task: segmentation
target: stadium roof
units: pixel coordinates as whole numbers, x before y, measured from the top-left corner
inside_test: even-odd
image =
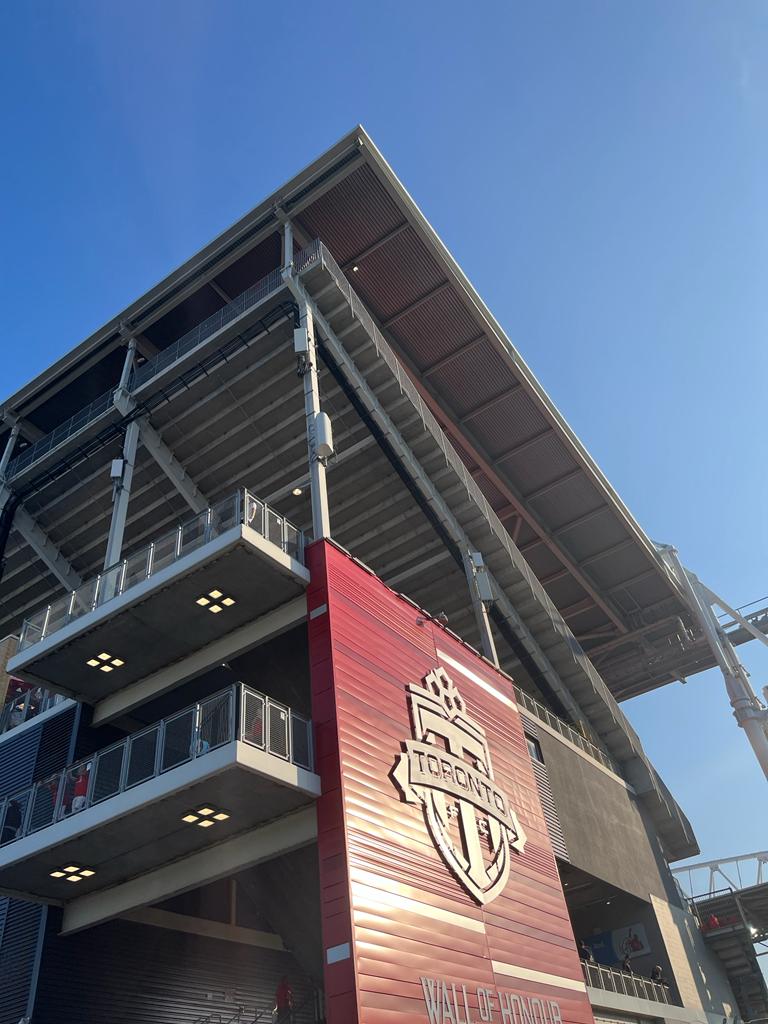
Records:
[[[274,267],[276,230],[288,216],[300,245],[318,237],[327,245],[413,378],[423,400],[448,435],[492,507],[618,700],[710,666],[712,655],[696,633],[682,597],[649,540],[518,353],[363,129],[358,126],[318,159],[132,305],[3,403],[8,422],[20,415],[31,440],[52,430],[66,417],[116,383],[127,327],[150,350],[159,351],[251,281],[258,261]]]

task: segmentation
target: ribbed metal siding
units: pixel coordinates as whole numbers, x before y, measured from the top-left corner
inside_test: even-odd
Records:
[[[262,1019],[269,1021],[277,984],[284,973],[289,977],[297,1007],[309,999],[305,1007],[296,1016],[297,1024],[312,1024],[314,1018],[310,985],[289,954],[118,920],[63,939],[57,933],[60,926],[59,913],[50,913],[33,1017],[34,1024],[137,1024],[193,1024],[200,1016],[220,1014],[224,1021],[232,1015],[236,1004],[246,1008],[245,1020],[252,1020],[257,1010],[267,1011]],[[213,1001],[207,998],[208,993],[219,994]]]
[[[532,765],[538,788],[543,811],[547,825],[553,850],[555,856],[565,860],[570,860],[560,820],[548,776],[546,765],[538,760],[531,758]],[[536,721],[520,709],[525,733],[538,740],[539,732]]]
[[[8,796],[33,782],[36,761],[40,744],[42,727],[25,729],[19,736],[10,735],[0,743],[0,797]]]
[[[34,776],[35,781],[46,778],[64,767],[67,762],[72,731],[75,721],[76,707],[71,707],[44,722],[42,728],[42,733],[35,763]]]
[[[42,906],[15,900],[4,900],[6,917],[0,949],[0,1024],[17,1024],[20,1019],[25,1016],[36,951],[42,911]]]

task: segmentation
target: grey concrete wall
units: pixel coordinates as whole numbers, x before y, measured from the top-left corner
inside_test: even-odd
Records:
[[[596,763],[567,746],[544,730],[540,730],[540,741],[554,798],[562,825],[571,864],[646,901],[651,894],[679,905],[679,897],[662,854],[660,839],[654,832],[635,797],[616,779],[600,769]]]

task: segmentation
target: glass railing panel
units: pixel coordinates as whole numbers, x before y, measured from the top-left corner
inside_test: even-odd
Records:
[[[265,504],[246,491],[245,523],[254,530],[263,536],[265,535]]]
[[[4,803],[0,812],[0,847],[7,844],[22,836],[24,823],[32,792],[28,790],[9,797]]]
[[[151,548],[147,548],[128,556],[125,560],[125,565],[122,590],[124,591],[146,579],[148,574],[148,562]]]
[[[291,729],[291,758],[294,763],[310,771],[312,766],[311,743],[311,722],[296,713],[291,713],[290,719]]]
[[[177,557],[180,534],[179,528],[152,543],[150,559],[150,574],[154,575],[175,561]]]
[[[33,832],[52,824],[55,819],[56,810],[62,776],[59,774],[38,783],[32,792],[30,813],[28,821],[27,833]]]
[[[27,647],[38,642],[43,639],[44,634],[43,632],[47,615],[47,606],[24,621],[20,636],[19,651],[23,650]]]
[[[180,545],[180,553],[182,556],[194,550],[205,544],[209,538],[209,515],[207,510],[180,527],[181,534]]]
[[[273,543],[283,549],[283,518],[272,509],[267,506],[266,531],[265,537]]]
[[[289,712],[286,707],[269,699],[267,707],[267,747],[270,753],[288,760],[290,755],[289,736]]]
[[[210,529],[211,537],[219,536],[240,523],[240,492],[235,493],[210,508]]]
[[[129,745],[127,773],[125,787],[129,788],[154,777],[160,726],[156,726],[130,737]]]
[[[125,762],[127,747],[127,742],[122,742],[101,752],[95,757],[94,766],[94,775],[91,792],[91,804],[96,803],[115,795],[120,792],[123,768]]]
[[[48,619],[46,625],[46,635],[56,632],[70,621],[71,615],[72,594],[68,593],[63,597],[58,599],[49,606],[49,610]]]
[[[243,697],[241,731],[241,738],[246,742],[263,749],[265,745],[266,731],[265,727],[266,707],[266,697],[245,687]]]
[[[197,709],[192,707],[169,718],[165,721],[161,762],[161,772],[167,771],[190,760],[200,751],[195,750]]]
[[[96,597],[96,607],[100,606],[115,598],[121,591],[121,587],[124,568],[124,563],[120,562],[108,569],[101,574],[99,587]]]
[[[230,741],[233,737],[232,725],[234,705],[232,691],[227,691],[204,702],[200,705],[200,711],[198,748],[198,755]]]
[[[100,576],[85,583],[74,592],[71,610],[71,615],[72,619],[78,618],[92,611],[96,605],[100,580]]]
[[[293,559],[299,559],[301,554],[301,533],[294,525],[285,520],[285,542],[284,549]]]

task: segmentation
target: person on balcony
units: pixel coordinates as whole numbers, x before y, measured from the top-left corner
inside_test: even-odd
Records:
[[[664,980],[662,967],[658,964],[656,964],[651,971],[650,980],[657,984],[665,984]]]
[[[85,807],[88,789],[90,769],[90,765],[81,767],[75,779],[71,809],[73,814],[79,811]]]
[[[633,971],[631,961],[630,953],[625,953],[624,957],[621,963],[621,970],[632,975]]]
[[[579,949],[581,959],[589,963],[596,963],[595,958],[591,947],[587,944],[585,940],[580,940]]]

